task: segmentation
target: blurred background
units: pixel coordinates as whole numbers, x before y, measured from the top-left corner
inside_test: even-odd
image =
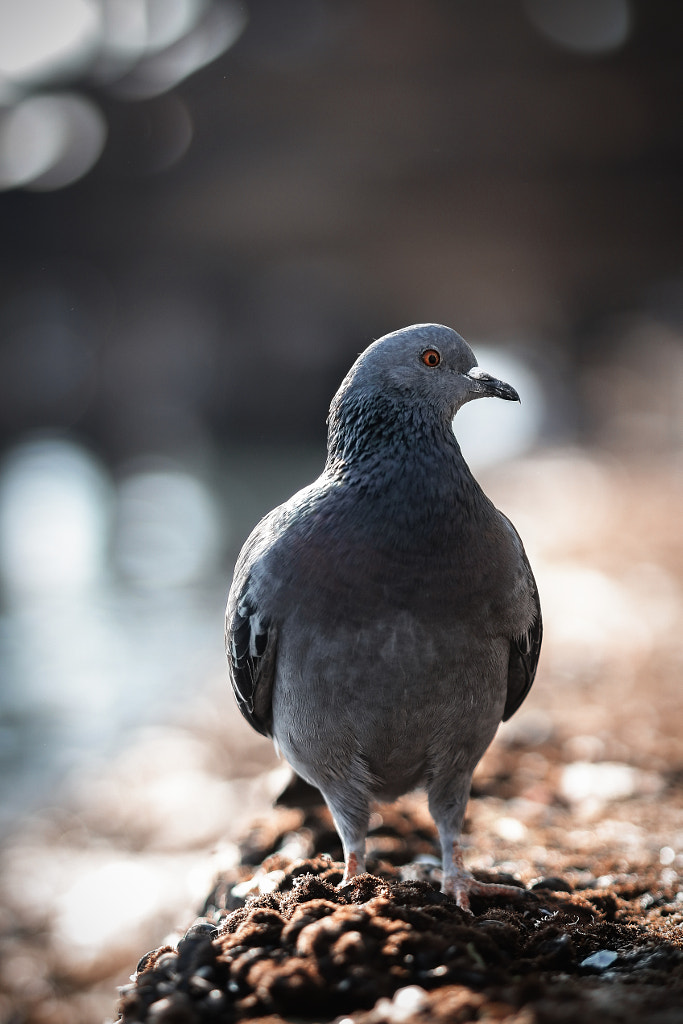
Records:
[[[682,566],[670,554],[680,532],[683,400],[682,146],[683,6],[675,0],[392,0],[0,0],[0,814],[14,887],[18,865],[34,864],[27,887],[48,876],[37,849],[62,844],[112,846],[87,891],[76,888],[62,908],[62,938],[97,941],[73,908],[115,882],[140,909],[164,871],[141,876],[131,851],[149,842],[122,813],[144,782],[176,767],[171,785],[148,798],[185,838],[158,834],[156,857],[233,832],[276,791],[280,778],[257,774],[277,762],[234,716],[223,663],[222,614],[235,555],[256,518],[319,473],[324,459],[326,407],[347,367],[372,339],[413,322],[436,321],[455,327],[472,343],[481,365],[515,385],[524,404],[478,403],[461,411],[456,427],[464,452],[494,498],[516,520],[538,573],[550,628],[545,678],[593,679],[615,647],[629,666],[680,625]],[[31,989],[38,963],[26,949],[19,957],[33,1009],[15,1020],[60,1020],[54,987]],[[66,810],[88,778],[100,818]],[[548,733],[552,700],[526,717],[526,738]],[[609,543],[620,528],[623,542],[610,564]],[[225,787],[234,778],[258,780],[236,792]],[[129,926],[124,913],[102,940]],[[200,812],[197,794],[210,792],[209,809]],[[117,785],[101,782],[116,763]]]

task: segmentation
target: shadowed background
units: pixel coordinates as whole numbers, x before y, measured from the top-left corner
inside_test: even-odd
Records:
[[[222,649],[222,610],[235,554],[255,519],[320,471],[328,402],[351,361],[375,337],[410,323],[433,320],[454,326],[472,343],[481,364],[518,388],[523,407],[481,402],[458,415],[458,436],[472,466],[521,531],[538,574],[551,634],[546,673],[595,673],[628,634],[640,658],[680,617],[681,565],[650,554],[633,567],[627,542],[608,566],[615,511],[642,496],[632,466],[666,467],[667,491],[657,476],[637,527],[663,546],[680,495],[683,383],[680,166],[683,8],[677,3],[618,0],[531,0],[506,2],[259,0],[0,0],[0,821],[10,835],[49,804],[133,746],[111,804],[119,809],[159,763],[179,766],[172,785],[148,799],[199,846],[248,818],[249,800],[215,787],[206,822],[185,822],[176,800],[181,789],[198,814],[197,793],[273,764],[270,752],[238,722],[228,696]],[[189,718],[215,730],[211,775],[195,740],[151,727]],[[110,877],[144,903],[125,864],[117,853]],[[548,712],[530,708],[526,738],[548,731]],[[144,846],[125,814],[109,831]],[[558,551],[566,557],[561,569],[543,567]]]

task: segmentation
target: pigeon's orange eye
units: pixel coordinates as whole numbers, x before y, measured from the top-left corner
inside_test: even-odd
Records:
[[[441,358],[439,352],[434,349],[426,349],[421,355],[422,362],[429,367],[436,367],[440,362]]]

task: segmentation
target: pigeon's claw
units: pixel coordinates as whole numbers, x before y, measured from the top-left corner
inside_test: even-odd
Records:
[[[469,874],[469,872],[454,878],[445,880],[441,891],[454,896],[458,905],[463,911],[471,913],[470,904],[470,895],[487,896],[502,896],[516,899],[526,891],[520,887],[498,883],[487,883],[479,881]]]
[[[483,896],[502,896],[514,899],[518,898],[527,891],[517,886],[498,883],[488,883],[477,880],[465,869],[460,844],[456,841],[453,845],[453,862],[444,872],[442,886],[442,891],[455,897],[458,906],[467,913],[471,913],[470,902],[470,895]]]

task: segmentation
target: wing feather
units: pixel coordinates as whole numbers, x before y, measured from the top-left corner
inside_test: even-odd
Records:
[[[510,649],[508,672],[507,696],[502,721],[507,721],[521,705],[532,686],[536,673],[541,647],[543,630],[539,594],[532,572],[527,563],[530,581],[533,587],[533,600],[535,607],[535,615],[528,628],[523,635],[512,639]]]
[[[272,694],[275,659],[275,628],[260,615],[254,599],[243,592],[235,602],[230,597],[226,617],[225,643],[231,683],[238,706],[242,714],[255,730],[266,736],[272,736]]]
[[[511,638],[508,667],[507,694],[502,720],[507,721],[519,708],[531,689],[536,673],[541,649],[543,630],[542,617],[539,594],[535,579],[520,537],[511,521],[504,514],[498,513],[507,525],[515,539],[522,562],[523,570],[526,575],[533,612],[526,630],[520,635]]]

